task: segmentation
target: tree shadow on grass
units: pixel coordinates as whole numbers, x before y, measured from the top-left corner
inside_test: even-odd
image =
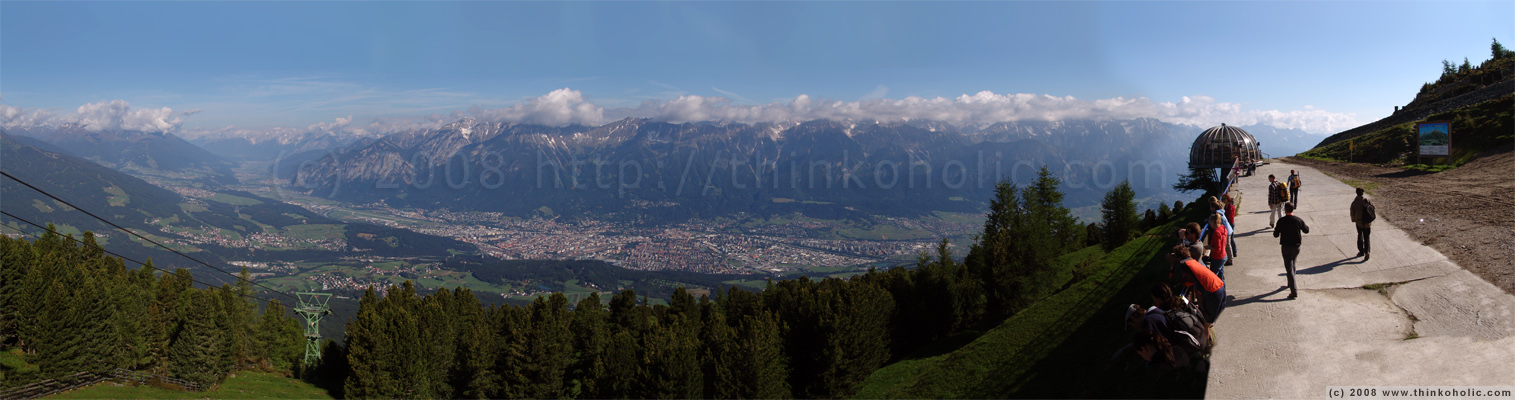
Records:
[[[1096,290],[1117,290],[1116,295],[1105,298],[1099,293],[1091,293],[1068,310],[1099,307],[1083,321],[1063,321],[1079,324],[1066,339],[1044,334],[1034,340],[1013,356],[993,366],[987,375],[1006,379],[987,379],[961,393],[964,398],[1203,398],[1208,380],[1208,367],[1178,372],[1159,373],[1126,358],[1112,359],[1110,355],[1131,341],[1131,336],[1118,321],[1124,312],[1125,306],[1135,300],[1150,299],[1149,289],[1153,283],[1162,282],[1169,268],[1160,256],[1154,256],[1117,289],[1104,285]],[[1049,346],[1056,346],[1042,358],[1037,356]],[[1035,362],[1028,368],[1016,362]]]

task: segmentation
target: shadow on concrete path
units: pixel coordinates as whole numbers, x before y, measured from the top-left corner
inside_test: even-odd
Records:
[[[1287,286],[1282,286],[1272,291],[1243,299],[1236,299],[1235,296],[1229,296],[1225,307],[1230,308],[1252,303],[1260,303],[1286,301],[1286,298],[1268,299],[1263,299],[1272,295],[1281,293],[1287,289]]]
[[[1344,259],[1325,264],[1296,271],[1296,275],[1313,275],[1328,272],[1335,268],[1335,267],[1347,264],[1361,264],[1365,262],[1364,260],[1360,260],[1359,257],[1354,256],[1349,258]],[[1355,262],[1347,262],[1356,259],[1358,260]],[[1280,277],[1286,274],[1280,273]]]
[[[1232,235],[1238,237],[1246,237],[1255,235],[1267,231],[1272,228],[1261,228],[1248,232]]]

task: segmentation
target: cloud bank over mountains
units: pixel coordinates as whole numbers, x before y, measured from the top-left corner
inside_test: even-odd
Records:
[[[75,124],[92,131],[121,130],[152,132],[172,132],[178,130],[186,117],[202,111],[198,109],[178,112],[166,107],[156,109],[132,108],[127,101],[117,99],[81,105],[72,113],[59,115],[47,110],[29,109],[0,104],[0,128],[13,129]]]
[[[152,109],[136,109],[123,100],[85,104],[72,113],[58,115],[46,110],[26,109],[0,104],[0,128],[21,128],[74,123],[91,130],[130,130],[177,133],[187,136],[303,132],[319,132],[368,136],[417,129],[433,129],[466,116],[486,121],[559,126],[576,124],[592,126],[627,117],[638,117],[674,123],[716,121],[751,124],[822,119],[889,122],[932,120],[963,126],[983,126],[996,123],[1029,120],[1107,119],[1153,118],[1170,123],[1204,127],[1225,123],[1242,126],[1258,124],[1319,134],[1333,133],[1360,125],[1353,114],[1331,112],[1310,107],[1300,110],[1248,110],[1238,103],[1223,102],[1208,96],[1184,97],[1176,102],[1159,102],[1144,97],[1085,100],[1072,97],[1028,94],[1002,94],[986,91],[949,98],[941,97],[868,98],[857,101],[818,100],[804,94],[787,101],[756,105],[735,103],[730,98],[686,95],[669,100],[649,100],[634,108],[606,109],[589,101],[579,90],[564,88],[502,108],[474,108],[447,114],[373,119],[367,124],[355,124],[351,115],[303,128],[240,129],[235,127],[181,131],[184,118],[201,110],[177,112],[167,107]]]

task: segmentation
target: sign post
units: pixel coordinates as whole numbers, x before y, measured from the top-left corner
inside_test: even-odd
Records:
[[[1417,163],[1420,161],[1419,157],[1446,157],[1450,155],[1450,121],[1429,121],[1416,124],[1416,132],[1418,140]]]

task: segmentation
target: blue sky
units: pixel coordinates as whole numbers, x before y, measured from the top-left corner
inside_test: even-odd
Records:
[[[797,96],[851,102],[869,98],[954,98],[983,91],[1074,97],[1080,100],[1145,97],[1156,103],[1181,103],[1186,96],[1250,112],[1298,113],[1319,132],[1346,129],[1339,120],[1331,130],[1318,125],[1321,115],[1350,116],[1357,123],[1371,122],[1410,100],[1420,84],[1438,76],[1441,60],[1486,60],[1491,37],[1515,46],[1515,2],[826,2],[620,2],[616,3],[478,2],[446,3],[384,2],[28,2],[0,1],[0,102],[11,106],[71,114],[83,104],[121,99],[135,109],[202,110],[181,119],[183,128],[305,126],[350,116],[364,120],[508,107],[566,87],[577,91],[584,101],[611,111],[691,95],[730,98],[729,106],[793,102]]]

